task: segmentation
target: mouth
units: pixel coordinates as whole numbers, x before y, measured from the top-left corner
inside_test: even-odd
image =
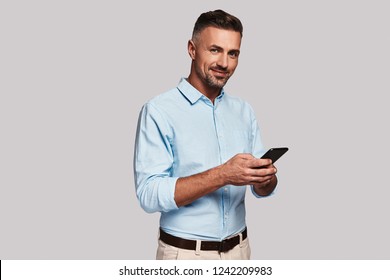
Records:
[[[229,72],[219,69],[212,68],[209,70],[211,70],[215,77],[220,78],[218,77],[222,78],[225,78],[229,76]]]

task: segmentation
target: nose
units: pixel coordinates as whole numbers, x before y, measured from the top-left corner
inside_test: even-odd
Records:
[[[221,68],[226,69],[228,66],[228,55],[224,53],[221,53],[219,57],[218,58],[217,65]]]

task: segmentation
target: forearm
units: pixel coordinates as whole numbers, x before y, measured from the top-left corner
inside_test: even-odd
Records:
[[[184,206],[190,203],[199,198],[217,190],[226,184],[223,174],[223,166],[218,166],[204,172],[193,175],[186,177],[182,177],[177,180],[175,190],[174,199],[178,207]]]
[[[277,182],[276,176],[274,176],[276,169],[271,164],[270,160],[264,159],[255,159],[251,154],[238,154],[225,163],[209,170],[198,174],[178,179],[175,188],[174,197],[177,207],[186,205],[201,197],[219,189],[220,188],[225,185],[233,185],[237,186],[250,185],[254,185],[255,191],[262,196],[267,196],[275,189]]]

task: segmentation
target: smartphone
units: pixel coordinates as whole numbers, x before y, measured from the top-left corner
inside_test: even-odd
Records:
[[[288,149],[287,147],[279,147],[277,148],[272,148],[267,151],[261,158],[264,159],[271,159],[273,164],[285,153],[289,150]]]

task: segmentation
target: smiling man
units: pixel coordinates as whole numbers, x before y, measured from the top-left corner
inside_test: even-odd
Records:
[[[134,169],[137,196],[142,207],[147,213],[160,212],[160,233],[158,242],[157,259],[250,259],[250,249],[245,217],[245,200],[246,186],[250,186],[253,195],[260,198],[271,194],[277,185],[276,169],[270,160],[259,158],[265,151],[261,141],[259,128],[253,111],[249,104],[239,98],[228,95],[224,90],[225,85],[234,72],[238,64],[243,27],[239,19],[221,10],[202,13],[195,23],[192,38],[188,43],[188,52],[192,62],[189,78],[182,78],[177,87],[152,99],[143,106],[140,114],[135,142]]]

